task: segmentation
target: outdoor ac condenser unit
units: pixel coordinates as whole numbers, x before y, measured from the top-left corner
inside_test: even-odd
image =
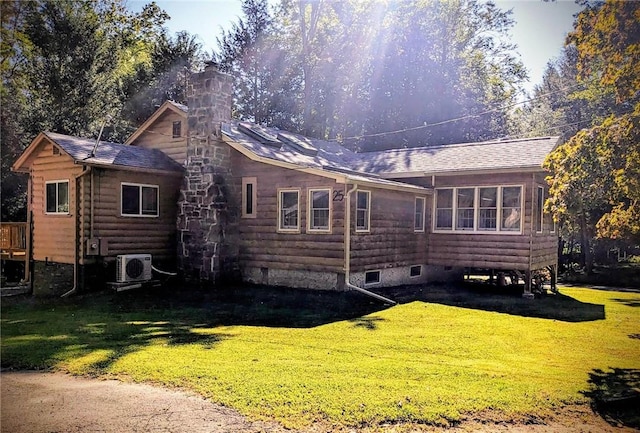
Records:
[[[128,254],[126,255],[118,255],[116,263],[116,281],[120,283],[125,282],[137,282],[150,280],[152,277],[152,260],[150,254]]]

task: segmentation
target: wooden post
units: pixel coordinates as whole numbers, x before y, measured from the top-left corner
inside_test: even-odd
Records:
[[[530,269],[525,270],[525,284],[524,289],[523,298],[529,299],[533,299],[534,295],[531,290],[531,274],[532,274]]]

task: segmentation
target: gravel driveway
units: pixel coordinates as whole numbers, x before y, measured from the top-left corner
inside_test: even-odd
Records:
[[[77,433],[170,432],[174,433],[187,432],[285,432],[281,426],[272,423],[250,422],[234,411],[209,402],[198,396],[148,385],[124,383],[114,380],[103,380],[80,378],[60,373],[20,372],[2,372],[0,376],[1,396],[1,432],[6,433]]]
[[[250,421],[235,411],[210,402],[194,394],[141,384],[124,383],[119,381],[84,378],[58,373],[47,373],[28,371],[13,372],[5,371],[0,373],[1,402],[0,432],[5,433],[125,433],[133,432],[156,433],[220,433],[229,432],[254,433],[258,432],[295,433],[274,422],[256,422]],[[632,428],[611,426],[584,406],[567,407],[554,419],[545,424],[484,422],[480,420],[468,420],[450,429],[418,425],[404,429],[393,425],[359,429],[317,424],[305,429],[304,433],[331,433],[378,432],[385,431],[455,433],[481,432],[486,433],[617,433],[638,431]]]

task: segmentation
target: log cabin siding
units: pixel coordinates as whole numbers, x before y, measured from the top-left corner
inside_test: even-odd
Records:
[[[366,187],[361,187],[362,190],[370,191],[370,219],[369,232],[355,232],[356,194],[352,196],[351,270],[356,272],[414,265],[426,263],[427,252],[428,226],[424,232],[414,232],[415,197],[425,197],[427,214],[430,200],[428,196],[390,190]],[[430,220],[425,217],[425,227]]]
[[[459,267],[469,267],[510,270],[531,270],[538,269],[557,263],[557,236],[551,233],[552,225],[547,221],[541,233],[537,233],[534,227],[538,186],[542,186],[546,188],[542,174],[524,173],[501,173],[503,174],[479,175],[438,176],[435,181],[435,188],[458,187],[469,187],[521,185],[523,189],[522,194],[524,212],[522,222],[522,232],[518,234],[493,232],[489,233],[465,232],[431,233],[429,237],[428,250],[428,264]],[[435,197],[432,203],[431,217],[433,221],[435,206]]]
[[[255,218],[238,218],[239,234],[239,255],[240,267],[327,272],[344,272],[344,200],[334,200],[334,195],[338,197],[345,194],[345,185],[328,178],[252,161],[235,150],[231,150],[231,157],[233,172],[233,190],[242,191],[242,177],[256,178],[256,189]],[[330,187],[331,217],[330,233],[308,231],[308,203],[309,189]],[[300,231],[295,233],[278,232],[278,189],[299,189],[299,215]],[[234,202],[241,203],[240,196]]]
[[[130,144],[144,148],[155,149],[159,149],[180,164],[184,165],[187,158],[187,125],[186,116],[183,116],[171,110],[167,110],[147,129]],[[173,122],[181,121],[181,135],[178,139],[172,136],[173,130]]]
[[[93,218],[93,238],[99,238],[108,245],[108,257],[114,257],[121,254],[151,253],[154,261],[174,261],[176,254],[176,232],[177,202],[182,179],[174,176],[169,177],[165,176],[110,169],[95,169],[92,178],[95,183],[94,187]],[[158,217],[121,216],[121,186],[122,182],[137,184],[158,186]],[[90,220],[85,227],[85,237],[91,236],[86,227],[92,225]],[[88,216],[88,206],[85,207]]]
[[[70,157],[60,152],[54,153],[54,144],[44,139],[38,150],[34,152],[31,168],[32,187],[31,198],[31,209],[33,213],[33,231],[32,240],[34,261],[50,261],[59,263],[74,264],[76,220],[79,216],[75,210],[76,196],[77,198],[75,177],[83,172],[83,167],[74,163]],[[56,181],[59,180],[69,180],[69,214],[52,215],[46,213],[46,194],[45,185],[47,181]]]

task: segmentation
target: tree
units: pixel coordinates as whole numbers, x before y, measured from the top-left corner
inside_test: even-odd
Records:
[[[546,205],[561,222],[578,226],[582,234],[582,248],[587,254],[586,267],[590,272],[592,264],[590,254],[592,237],[632,241],[640,241],[640,152],[639,148],[640,90],[640,6],[636,3],[610,0],[602,4],[589,5],[578,15],[574,30],[568,37],[567,42],[575,45],[577,52],[577,80],[585,86],[577,96],[592,104],[607,101],[607,95],[615,95],[615,101],[602,104],[610,112],[606,119],[596,115],[594,124],[574,135],[547,158],[546,166],[552,174],[548,178],[551,195]]]

